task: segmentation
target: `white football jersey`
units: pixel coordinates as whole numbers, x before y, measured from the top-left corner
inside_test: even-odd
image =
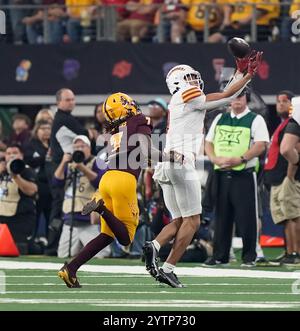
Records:
[[[176,93],[172,97],[168,107],[169,109],[169,116],[168,129],[166,137],[166,144],[165,151],[168,152],[173,150],[183,154],[187,157],[193,158],[199,154],[203,138],[203,127],[205,115],[205,110],[199,111],[199,107],[204,105],[206,97],[204,93],[197,87],[189,86],[185,90],[181,90]]]

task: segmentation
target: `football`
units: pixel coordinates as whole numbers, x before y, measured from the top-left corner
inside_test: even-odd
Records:
[[[229,52],[235,57],[239,58],[243,58],[250,53],[251,49],[250,45],[244,40],[244,39],[235,37],[231,39],[230,39],[227,44]]]

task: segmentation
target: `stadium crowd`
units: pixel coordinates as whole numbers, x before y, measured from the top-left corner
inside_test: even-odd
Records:
[[[105,131],[105,119],[102,112],[102,103],[95,106],[93,124],[86,127],[71,114],[76,106],[75,96],[70,89],[61,89],[56,93],[57,109],[55,116],[50,109],[42,108],[32,120],[21,112],[12,117],[11,134],[5,137],[0,125],[0,222],[8,225],[21,253],[55,255],[62,257],[75,256],[83,246],[99,233],[99,215],[93,213],[89,216],[80,215],[82,208],[95,191],[102,176],[105,172],[108,137]],[[282,91],[277,94],[276,107],[279,125],[274,133],[268,153],[261,148],[260,165],[257,170],[260,192],[270,192],[270,210],[275,224],[284,225],[286,247],[284,252],[275,263],[282,264],[298,264],[300,251],[300,169],[288,167],[288,158],[293,156],[289,150],[291,143],[284,142],[280,156],[280,141],[285,140],[284,133],[299,140],[299,128],[293,119],[290,119],[291,101],[294,95],[289,91]],[[233,231],[233,217],[228,218],[228,227],[220,226],[216,209],[215,182],[215,171],[208,161],[204,170],[209,173],[208,180],[201,186],[204,193],[202,219],[201,226],[181,260],[203,262],[209,267],[221,263],[219,256],[225,256],[229,253],[226,263],[235,260],[234,251],[230,249],[232,234],[242,235],[244,243],[249,242],[256,236],[251,227],[237,222]],[[144,242],[153,239],[172,220],[165,205],[161,190],[152,177],[154,171],[150,168],[145,168],[138,179],[138,205],[140,212],[139,225],[134,239],[131,245],[125,247],[116,241],[98,255],[99,258],[112,257],[141,258]],[[166,132],[168,104],[162,99],[158,98],[149,102],[144,109],[152,121],[154,134],[161,136]],[[212,128],[219,124],[220,116],[240,107],[242,112],[249,107],[252,110],[249,90],[232,102],[231,107],[220,109],[214,113],[214,119],[208,117],[206,128],[206,144],[214,142]],[[250,205],[245,201],[245,207],[254,218],[259,223],[262,217],[262,210],[256,215],[255,199],[264,200],[256,192]],[[257,241],[255,248],[257,257],[257,265],[268,263]],[[262,128],[266,128],[266,112],[255,127],[262,138]],[[221,238],[227,237],[226,245],[222,238],[223,247],[218,247],[218,256],[216,256],[214,234]],[[171,243],[159,251],[160,257],[164,261],[171,248]],[[156,147],[162,151],[165,143],[164,139],[152,139]],[[212,163],[217,164],[219,162],[210,149],[205,149]],[[221,178],[223,185],[232,180],[232,172]],[[269,139],[267,131],[262,140],[268,143]],[[251,171],[256,165],[251,165],[246,158],[244,163],[249,165]],[[237,189],[243,190],[243,185],[237,184]],[[227,207],[223,204],[222,218]],[[238,184],[242,178],[237,177]],[[257,109],[263,109],[263,104]]]
[[[31,44],[50,43],[88,42],[94,40],[106,40],[128,41],[135,43],[140,41],[157,42],[169,41],[173,43],[192,42],[226,42],[230,37],[237,36],[244,38],[248,41],[254,41],[253,37],[260,41],[299,41],[299,33],[296,22],[299,16],[300,0],[270,0],[266,2],[261,0],[215,0],[211,1],[201,0],[63,0],[0,0],[0,8],[6,12],[6,24],[7,36],[3,37],[6,42],[17,44],[27,43]],[[102,30],[109,30],[108,34]]]

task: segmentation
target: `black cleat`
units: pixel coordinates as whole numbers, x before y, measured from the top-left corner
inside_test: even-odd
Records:
[[[150,274],[152,276],[155,278],[158,276],[159,272],[158,262],[157,255],[157,251],[152,242],[149,241],[144,244],[143,249],[145,260],[146,269]]]
[[[82,287],[79,282],[77,278],[78,277],[71,277],[70,273],[67,266],[67,262],[65,262],[64,266],[59,270],[58,274],[59,278],[60,278],[64,281],[68,288],[80,288]]]
[[[96,202],[96,201],[94,198],[93,200],[87,203],[83,208],[81,214],[83,215],[87,215],[94,211],[99,213],[100,215],[103,211],[104,201],[101,199]]]
[[[157,279],[160,283],[164,283],[174,288],[181,288],[185,287],[178,279],[175,273],[174,272],[168,273],[164,272],[162,268],[159,271],[159,276],[158,274]]]

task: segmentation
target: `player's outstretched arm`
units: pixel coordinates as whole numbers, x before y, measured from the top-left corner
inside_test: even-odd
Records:
[[[226,90],[222,91],[224,92],[213,93],[206,95],[206,102],[219,100],[229,98],[233,96],[247,85],[250,81],[255,75],[261,62],[262,58],[262,52],[257,52],[254,57],[250,57],[248,63],[247,73],[241,79],[237,81],[233,84]]]

